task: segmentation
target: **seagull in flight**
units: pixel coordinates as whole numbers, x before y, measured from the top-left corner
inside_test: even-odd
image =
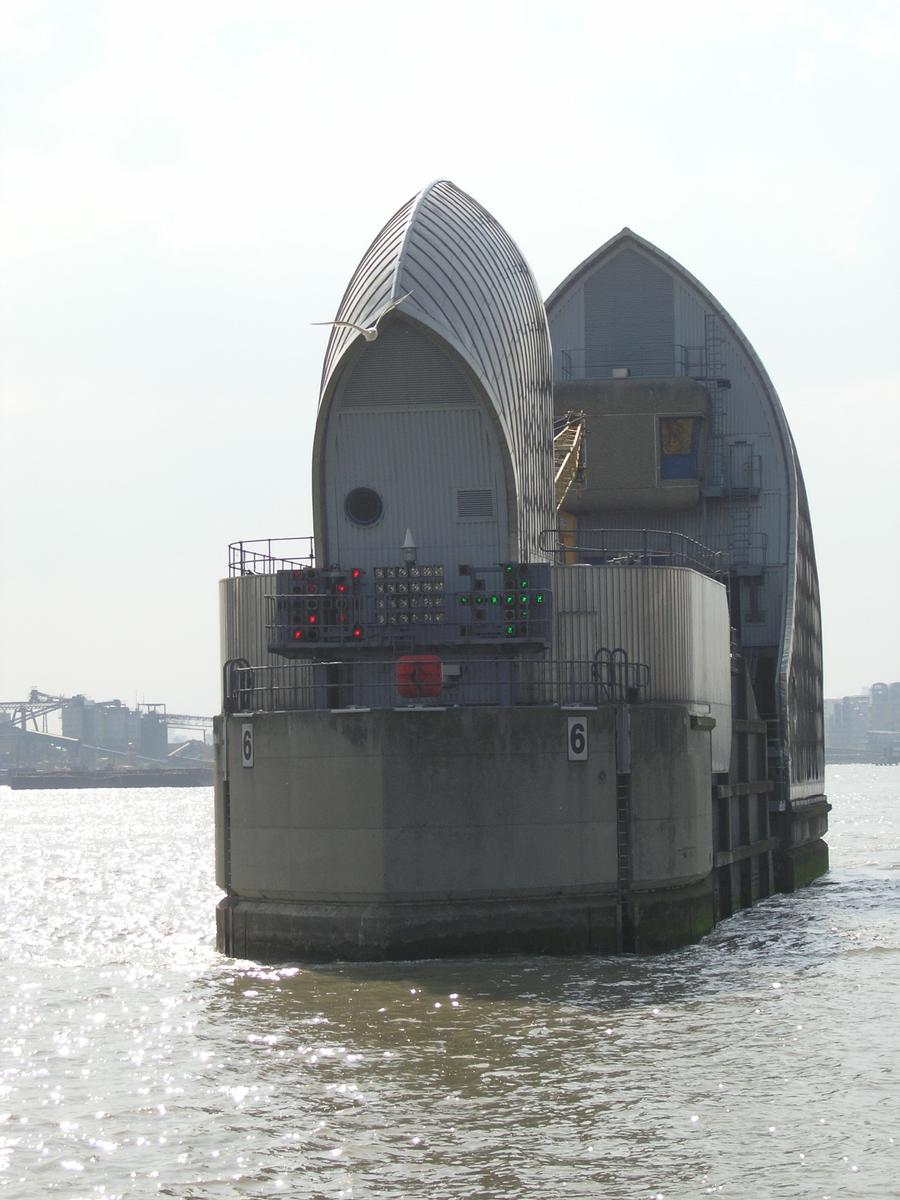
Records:
[[[378,333],[378,325],[385,315],[391,311],[412,295],[411,291],[390,302],[381,309],[370,326],[364,327],[351,322],[338,320],[310,323],[314,325],[326,325],[351,329],[363,335],[364,339],[368,342],[376,340]]]

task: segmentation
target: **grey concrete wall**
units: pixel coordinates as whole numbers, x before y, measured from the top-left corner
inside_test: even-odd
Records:
[[[635,510],[635,523],[643,522],[640,512],[649,510],[660,513],[695,507],[700,499],[700,479],[661,480],[660,474],[659,418],[666,416],[692,416],[708,420],[709,399],[706,390],[694,380],[685,378],[650,379],[584,380],[555,384],[555,410],[558,415],[572,409],[585,411],[585,485],[571,489],[566,501],[567,512],[596,516],[596,524],[602,527],[606,510]]]
[[[229,811],[226,818],[222,785],[218,784],[219,883],[226,886],[224,824],[229,824],[230,889],[240,897],[261,900],[332,901],[418,901],[614,892],[617,880],[614,717],[611,707],[587,711],[589,759],[570,763],[567,752],[568,710],[553,708],[463,708],[451,710],[403,710],[265,713],[228,718]],[[682,705],[635,708],[633,727],[634,878],[636,887],[656,887],[699,880],[710,871],[712,846],[708,733],[690,729],[689,714]],[[254,766],[241,766],[240,729],[253,724]]]
[[[300,712],[254,715],[254,767],[242,768],[239,759],[239,733],[247,718],[230,718],[231,887],[241,896],[318,899],[444,898],[594,888],[615,883],[615,773],[610,713],[590,712],[591,760],[569,764],[566,753],[567,715],[555,709],[469,709],[440,711]]]
[[[654,707],[637,705],[631,709],[633,757],[631,804],[632,826],[632,880],[634,889],[659,888],[692,881],[707,874],[713,867],[713,847],[710,750],[709,733],[690,728],[690,712],[683,706]]]

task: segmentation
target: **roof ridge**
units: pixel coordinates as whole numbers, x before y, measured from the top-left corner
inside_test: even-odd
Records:
[[[398,286],[407,255],[409,240],[409,233],[418,212],[430,192],[441,183],[447,183],[454,186],[450,180],[440,177],[432,180],[421,189],[410,208],[401,242],[401,247],[395,265],[389,296],[389,300],[396,300],[398,296]]]

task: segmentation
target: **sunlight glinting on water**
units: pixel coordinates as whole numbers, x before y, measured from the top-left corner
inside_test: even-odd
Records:
[[[701,945],[658,958],[518,958],[276,968],[220,958],[215,951],[211,795],[203,790],[0,793],[5,809],[0,890],[5,915],[0,1023],[0,1196],[20,1200],[46,1192],[69,1198],[169,1196],[460,1197],[785,1197],[892,1196],[898,1176],[896,995],[900,979],[900,769],[841,766],[830,771],[832,872],[823,882],[792,897],[777,896],[721,925]]]

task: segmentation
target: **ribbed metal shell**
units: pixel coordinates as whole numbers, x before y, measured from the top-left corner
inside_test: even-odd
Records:
[[[410,321],[437,336],[474,376],[494,414],[508,452],[514,493],[513,551],[522,561],[543,558],[538,548],[540,532],[553,521],[552,373],[549,335],[543,303],[529,266],[508,234],[484,208],[449,181],[437,181],[403,206],[382,229],[355,271],[335,317],[364,327],[372,324],[390,301],[412,293],[383,323],[387,330],[395,320]],[[324,433],[336,384],[361,335],[353,330],[336,327],[332,332],[323,367],[314,469],[321,469]],[[313,488],[318,530],[323,527],[321,507],[326,501],[321,477]]]
[[[784,759],[793,799],[822,793],[823,777],[820,624],[814,546],[798,460],[783,408],[766,370],[739,326],[702,284],[671,257],[625,228],[577,267],[553,292],[547,302],[557,380],[608,378],[612,366],[628,367],[635,378],[690,374],[726,378],[731,386],[714,400],[715,415],[711,423],[720,470],[750,454],[759,462],[758,491],[743,498],[709,496],[695,509],[665,514],[666,526],[727,553],[743,541],[752,540],[754,560],[763,567],[753,613],[745,613],[740,638],[745,649],[774,653],[778,660],[776,709],[784,730]],[[634,513],[604,511],[596,517],[580,517],[581,527],[627,528],[636,525]]]
[[[555,643],[553,657],[563,660],[591,661],[599,648],[625,649],[631,662],[642,662],[649,667],[649,685],[642,700],[688,703],[700,712],[709,711],[718,721],[713,738],[714,770],[728,771],[731,736],[730,630],[725,586],[686,567],[578,566],[554,567]]]
[[[242,657],[253,667],[284,665],[284,657],[269,654],[267,647],[266,614],[265,596],[276,592],[276,576],[260,574],[227,578],[219,582],[220,632],[220,651],[222,663]]]

